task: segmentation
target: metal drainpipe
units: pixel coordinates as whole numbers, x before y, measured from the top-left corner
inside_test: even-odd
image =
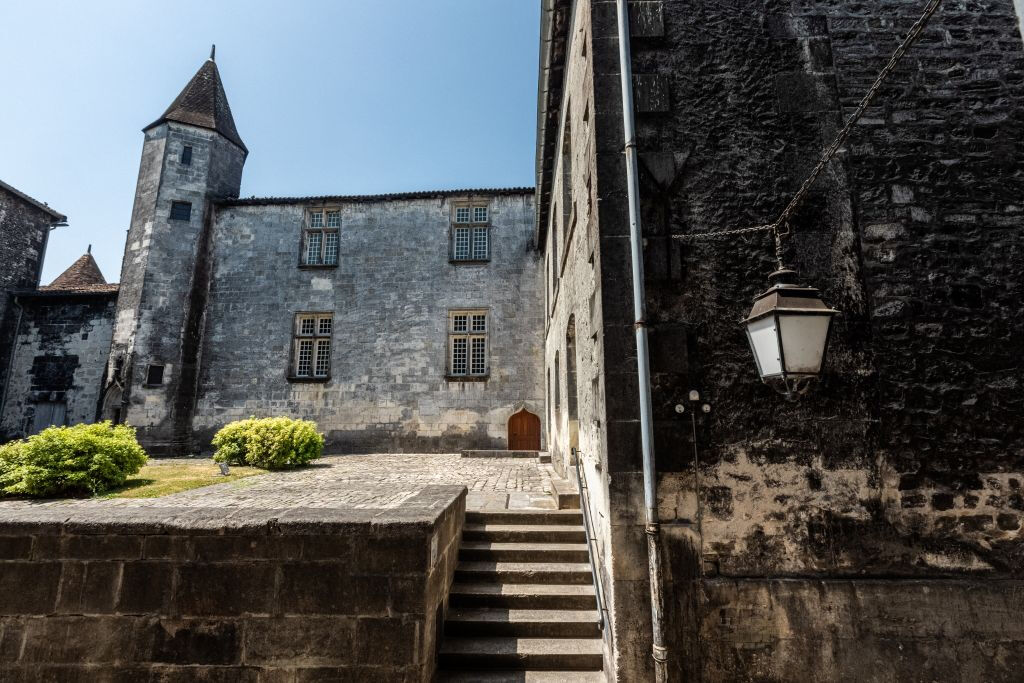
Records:
[[[20,330],[24,308],[16,295],[12,299],[13,304],[18,310],[18,316],[15,325],[7,371],[4,380],[3,392],[0,395],[0,420],[2,420],[5,411],[11,379],[16,353],[17,340]]]
[[[640,407],[644,494],[647,524],[645,529],[647,537],[653,644],[652,651],[657,683],[667,681],[667,650],[664,640],[664,602],[659,520],[657,506],[653,439],[649,358],[646,322],[642,233],[639,204],[638,165],[635,136],[629,22],[627,0],[616,0],[617,14],[619,55],[628,192],[633,293]]]

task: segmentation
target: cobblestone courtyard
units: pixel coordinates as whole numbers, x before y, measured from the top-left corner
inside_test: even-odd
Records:
[[[313,508],[396,509],[427,485],[464,485],[468,488],[467,509],[514,509],[531,508],[554,509],[555,505],[550,495],[552,474],[551,466],[529,458],[463,458],[456,454],[369,454],[324,457],[308,468],[269,473],[229,483],[210,486],[156,498],[103,500],[19,501],[0,502],[0,510],[39,506],[86,505],[127,507],[266,508]],[[198,461],[194,459],[164,459],[149,461],[155,465]]]

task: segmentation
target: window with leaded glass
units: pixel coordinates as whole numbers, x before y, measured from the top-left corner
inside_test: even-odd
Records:
[[[488,327],[487,312],[480,310],[459,311],[449,311],[448,338],[449,336],[448,349],[449,360],[448,374],[452,377],[483,377],[489,374],[487,339]]]
[[[296,378],[313,379],[327,379],[330,375],[331,343],[333,328],[333,315],[329,313],[299,313],[295,319],[293,372],[292,376]]]
[[[490,260],[489,227],[489,206],[485,203],[466,202],[455,204],[452,222],[450,259],[454,262],[476,262]]]
[[[341,225],[340,210],[322,209],[315,209],[308,212],[303,238],[301,264],[309,266],[334,266],[338,265],[339,249],[339,229]]]

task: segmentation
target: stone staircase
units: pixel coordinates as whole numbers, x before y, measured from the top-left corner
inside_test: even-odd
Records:
[[[582,514],[577,510],[467,512],[439,659],[439,681],[498,681],[577,682],[604,681],[602,641]]]

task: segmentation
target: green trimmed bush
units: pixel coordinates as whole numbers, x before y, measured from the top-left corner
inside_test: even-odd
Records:
[[[94,495],[123,484],[129,476],[138,472],[147,459],[146,453],[139,444],[132,427],[104,422],[95,424],[81,424],[68,427],[51,427],[25,440],[12,442],[0,447],[0,494],[12,496],[52,497]]]
[[[315,422],[284,417],[262,418],[252,418],[230,423],[218,431],[211,442],[215,449],[214,461],[240,465],[245,465],[266,469],[282,469],[304,465],[321,456],[325,440],[317,431]]]

